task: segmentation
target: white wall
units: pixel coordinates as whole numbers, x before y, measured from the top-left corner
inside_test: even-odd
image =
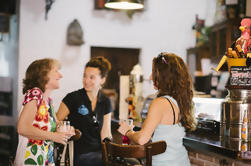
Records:
[[[62,63],[62,67],[61,71],[64,77],[61,81],[61,89],[55,91],[52,95],[55,107],[57,109],[63,97],[69,92],[82,87],[82,75],[84,64],[90,59],[90,46],[115,47],[125,47],[142,48],[140,62],[143,68],[145,78],[149,77],[151,70],[151,62],[152,58],[162,51],[174,52],[182,57],[186,60],[186,49],[195,45],[195,34],[192,29],[192,26],[195,22],[195,14],[199,14],[199,17],[205,19],[207,24],[212,24],[213,17],[215,9],[216,0],[146,0],[146,8],[144,12],[134,14],[132,20],[123,12],[119,12],[103,10],[94,10],[94,1],[90,0],[56,0],[49,13],[47,22],[44,18],[45,13],[44,8],[45,4],[45,0],[21,0],[20,17],[20,40],[19,47],[18,102],[18,108],[20,109],[23,98],[22,92],[22,80],[24,77],[25,71],[29,64],[36,59],[48,57],[59,59]],[[66,46],[66,31],[69,24],[74,18],[78,19],[84,31],[84,36],[85,44],[80,47]],[[144,90],[145,94],[153,92],[146,87]]]

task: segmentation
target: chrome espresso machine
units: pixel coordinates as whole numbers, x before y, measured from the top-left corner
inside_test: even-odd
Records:
[[[228,89],[228,94],[223,103],[222,102],[223,107],[221,115],[221,120],[220,135],[222,139],[227,138],[229,138],[235,140],[241,140],[246,142],[251,141],[251,90],[247,89]]]

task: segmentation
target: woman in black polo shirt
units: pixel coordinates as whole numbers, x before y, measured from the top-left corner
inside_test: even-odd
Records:
[[[83,81],[84,88],[75,91],[67,94],[62,101],[60,105],[59,109],[57,113],[57,118],[60,120],[64,120],[68,115],[68,120],[70,121],[71,125],[80,130],[82,134],[79,140],[74,141],[74,166],[96,166],[103,165],[102,159],[101,142],[106,137],[111,137],[111,113],[112,109],[111,104],[109,99],[102,94],[100,90],[105,82],[107,75],[111,68],[110,62],[103,57],[94,57],[86,64],[84,72]]]

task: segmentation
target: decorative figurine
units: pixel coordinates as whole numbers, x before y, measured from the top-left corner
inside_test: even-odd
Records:
[[[239,28],[241,31],[242,32],[240,37],[236,40],[236,44],[234,45],[238,45],[239,44],[242,48],[243,53],[246,54],[247,54],[248,51],[251,51],[250,49],[251,45],[250,33],[251,23],[251,19],[249,18],[243,18],[241,22],[241,26]]]
[[[83,31],[80,25],[80,24],[77,19],[74,19],[73,22],[71,22],[67,30],[67,43],[68,45],[79,46],[83,44],[84,43],[83,38]]]
[[[251,42],[250,35],[251,19],[249,18],[245,18],[241,20],[241,25],[239,28],[242,32],[241,36],[236,40],[235,44],[232,45],[233,48],[228,48],[228,49],[225,54],[220,61],[220,62],[215,70],[218,72],[222,66],[227,60],[228,64],[228,69],[230,73],[231,67],[232,66],[250,66],[251,64]]]

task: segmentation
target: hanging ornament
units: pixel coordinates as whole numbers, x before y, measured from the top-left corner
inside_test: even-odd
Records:
[[[74,19],[70,24],[67,30],[67,44],[70,45],[75,46],[79,46],[83,44],[84,43],[83,38],[83,31],[80,24],[77,19]]]

